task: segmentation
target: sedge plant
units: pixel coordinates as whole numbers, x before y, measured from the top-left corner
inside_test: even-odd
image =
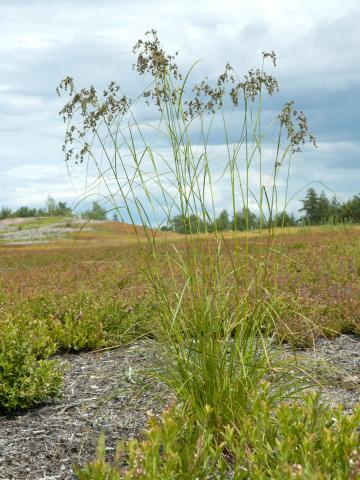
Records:
[[[92,86],[77,91],[73,78],[67,77],[59,85],[58,94],[66,93],[71,97],[60,112],[67,126],[64,145],[66,160],[85,164],[89,178],[88,196],[101,184],[104,197],[120,220],[131,225],[142,264],[151,303],[156,310],[153,332],[164,352],[166,360],[160,370],[161,376],[174,390],[180,403],[201,418],[205,409],[209,409],[207,427],[220,443],[225,427],[230,426],[238,436],[245,417],[252,414],[260,390],[271,408],[303,389],[296,365],[281,359],[275,347],[276,325],[281,309],[276,280],[278,256],[272,256],[275,220],[281,211],[285,223],[291,160],[307,140],[316,145],[314,136],[310,134],[304,112],[296,110],[292,101],[286,103],[268,127],[264,127],[264,103],[279,90],[276,77],[265,72],[265,62],[276,66],[275,52],[264,52],[262,67],[250,70],[241,80],[229,63],[215,81],[203,80],[191,84],[199,66],[196,62],[182,75],[176,61],[176,55],[167,55],[153,29],[132,48],[136,58],[133,68],[147,83],[145,90],[133,100],[124,95],[119,84],[112,82],[101,94]],[[258,207],[261,228],[266,226],[268,249],[259,261],[253,258],[250,225],[250,207]],[[228,200],[234,219],[232,231],[224,232],[216,221],[220,193]],[[214,138],[222,138],[221,153],[214,153]],[[244,219],[244,232],[236,221],[240,217]],[[285,170],[280,183],[281,169]]]

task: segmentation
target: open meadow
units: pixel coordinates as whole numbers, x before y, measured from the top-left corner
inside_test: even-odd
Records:
[[[143,280],[144,265],[131,226],[107,221],[48,243],[4,244],[0,246],[1,317],[0,378],[1,419],[0,428],[8,434],[1,441],[5,455],[0,466],[0,478],[29,478],[29,473],[64,479],[73,477],[71,466],[91,459],[100,432],[105,432],[110,453],[118,439],[139,438],[150,414],[159,416],[166,403],[174,403],[174,391],[159,375],[168,359],[163,335],[158,323],[161,307],[157,305]],[[271,299],[269,307],[273,321],[267,332],[287,359],[297,357],[296,376],[324,392],[325,402],[343,401],[349,413],[357,401],[360,389],[358,371],[360,323],[360,236],[358,226],[323,226],[276,229],[272,237],[261,231],[240,235],[240,251],[245,248],[244,239],[248,237],[248,252],[244,257],[244,268],[254,269],[256,264],[267,262],[267,272],[263,287]],[[158,248],[173,254],[186,248],[186,235],[158,232]],[[221,255],[230,263],[229,251],[233,244],[231,231],[224,234]],[[175,421],[182,412],[163,420],[171,423],[174,432],[169,449],[179,449]],[[110,477],[101,476],[111,467],[98,460],[98,476],[81,478],[123,478],[113,472]],[[162,278],[182,276],[180,272],[169,272],[168,261],[160,262]],[[154,442],[164,443],[164,432],[153,423]],[[201,234],[196,247],[211,243],[212,239]],[[223,456],[218,452],[212,452],[218,462]],[[295,478],[281,472],[277,478]],[[252,287],[244,284],[242,294]],[[243,478],[238,471],[234,478]],[[290,475],[295,467],[289,465]],[[31,449],[32,461],[27,457]]]
[[[143,281],[144,266],[131,226],[112,222],[105,222],[94,226],[90,231],[77,230],[65,239],[42,244],[0,244],[1,266],[1,306],[4,318],[8,318],[14,326],[39,325],[52,331],[50,335],[58,351],[77,351],[89,348],[98,348],[131,340],[151,330],[150,316],[156,316],[156,305],[152,304]],[[277,333],[280,341],[289,341],[298,347],[311,345],[317,336],[333,337],[340,333],[360,333],[360,228],[356,226],[324,226],[315,227],[290,227],[276,230],[270,239],[267,232],[255,231],[239,237],[240,249],[245,249],[245,237],[248,237],[250,262],[244,258],[244,268],[250,269],[260,263],[267,264],[266,281],[274,287],[274,277],[276,282]],[[158,232],[159,251],[173,252],[186,249],[185,235]],[[229,252],[233,247],[232,233],[228,232],[223,235],[222,255],[230,263]],[[211,244],[211,235],[199,235],[199,250],[202,243]],[[161,265],[161,276],[170,275],[166,260]]]

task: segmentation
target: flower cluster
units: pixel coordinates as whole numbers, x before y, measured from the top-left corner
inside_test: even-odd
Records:
[[[182,114],[184,121],[189,121],[205,113],[215,114],[217,110],[223,108],[226,99],[235,107],[239,106],[240,100],[253,102],[264,93],[271,96],[278,91],[278,82],[274,76],[265,72],[263,68],[249,70],[242,81],[238,81],[233,67],[228,63],[215,82],[210,82],[207,77],[195,86],[187,93],[185,89],[186,85],[175,61],[178,51],[173,55],[168,54],[162,49],[156,30],[146,32],[144,40],[138,40],[131,51],[138,56],[132,68],[140,75],[149,74],[153,80],[150,88],[144,91],[142,95],[149,106],[151,99],[160,112],[164,112],[165,105],[176,106],[177,115]],[[131,105],[131,100],[121,93],[120,85],[113,82],[99,95],[94,86],[76,91],[72,77],[65,77],[57,89],[58,94],[65,92],[69,94],[70,99],[59,113],[68,125],[63,148],[67,160],[72,158],[81,163],[90,152],[91,136],[96,135],[100,126],[105,126],[110,134],[112,122],[127,113]],[[308,133],[307,119],[302,111],[295,111],[293,101],[285,104],[279,116],[280,124],[287,129],[288,138],[293,152],[298,151],[308,137],[311,143],[316,146],[315,137]],[[263,64],[269,58],[276,67],[276,54],[272,51],[263,53]],[[75,154],[73,146],[75,140],[79,140],[82,146]],[[79,114],[83,117],[80,123],[75,123],[74,117]]]
[[[144,75],[148,73],[154,78],[155,84],[153,88],[144,92],[143,96],[147,98],[151,98],[161,111],[163,102],[171,101],[174,105],[178,98],[177,91],[171,84],[170,80],[181,80],[182,76],[175,61],[178,52],[173,55],[168,55],[162,48],[156,31],[153,29],[145,33],[146,41],[139,39],[131,51],[137,56],[136,63],[133,64],[133,68],[140,75]]]
[[[315,147],[317,147],[316,140],[315,136],[308,132],[308,125],[306,116],[302,110],[298,111],[294,109],[294,102],[289,100],[283,107],[278,117],[280,121],[281,126],[285,127],[287,131],[287,138],[289,139],[292,149],[293,153],[301,151],[301,147],[305,142],[308,136],[310,143]]]
[[[215,108],[223,106],[224,99],[228,94],[234,107],[239,105],[240,97],[254,101],[264,90],[271,96],[278,91],[278,83],[275,77],[266,73],[262,70],[258,69],[255,70],[251,69],[241,82],[236,82],[234,68],[227,62],[224,72],[218,77],[215,87],[209,83],[207,78],[193,88],[193,98],[185,103],[187,106],[187,115],[192,118],[196,115],[205,112],[215,113]],[[263,57],[264,61],[269,56],[272,60],[274,65],[276,65],[276,56],[274,52],[263,52]],[[225,87],[229,86],[230,90]]]
[[[76,162],[82,162],[86,156],[90,151],[90,147],[89,143],[86,139],[88,133],[94,134],[101,123],[104,122],[109,126],[119,114],[125,115],[132,101],[121,93],[119,85],[112,81],[100,96],[92,85],[88,88],[84,88],[77,92],[75,88],[74,81],[71,77],[67,76],[61,82],[56,91],[60,97],[62,91],[68,92],[71,98],[65,105],[59,113],[63,118],[64,122],[70,125],[66,132],[63,148],[66,154],[66,160],[74,158]],[[82,117],[81,129],[72,123],[74,116],[78,111]],[[82,148],[75,154],[72,145],[76,139],[82,140]]]

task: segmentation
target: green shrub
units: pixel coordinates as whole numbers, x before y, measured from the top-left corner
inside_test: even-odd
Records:
[[[0,411],[9,411],[28,408],[39,404],[56,395],[60,390],[62,383],[62,376],[54,360],[49,360],[49,356],[53,353],[55,347],[49,336],[46,328],[35,322],[29,323],[20,318],[15,322],[13,318],[3,317],[0,322]]]
[[[234,457],[235,478],[272,479],[280,480],[298,478],[315,480],[360,478],[360,439],[358,430],[360,417],[360,408],[356,407],[354,415],[345,415],[342,406],[332,408],[320,403],[320,394],[310,393],[302,397],[301,401],[296,401],[281,404],[274,409],[259,396],[256,400],[252,415],[245,419],[237,436],[235,428],[227,428],[225,434],[225,440]]]
[[[193,416],[189,416],[176,405],[166,411],[158,422],[154,417],[149,420],[149,427],[145,433],[145,439],[140,441],[135,439],[125,442],[118,442],[113,462],[107,462],[105,455],[105,439],[103,435],[100,437],[95,460],[88,463],[84,468],[74,467],[75,472],[79,480],[91,480],[150,479],[168,479],[223,478],[213,474],[227,471],[228,467],[221,453],[223,446],[215,444],[213,435],[206,427],[211,412],[210,408],[205,409],[202,422],[197,422]]]
[[[143,440],[132,440],[118,444],[113,461],[106,461],[104,435],[99,440],[96,459],[83,467],[74,467],[78,480],[163,479],[219,479],[232,478],[237,479],[270,480],[303,479],[316,480],[360,478],[360,441],[357,429],[360,418],[360,407],[351,415],[345,415],[341,407],[329,408],[319,403],[319,396],[311,393],[302,397],[301,402],[283,403],[274,409],[266,399],[267,385],[254,401],[252,413],[243,419],[243,423],[236,427],[228,425],[222,430],[220,442],[213,433],[210,421],[212,410],[208,405],[201,416],[195,417],[175,406],[165,412],[159,421],[151,419]]]
[[[114,295],[109,295],[104,292],[100,295],[96,295],[79,291],[62,297],[60,301],[52,296],[40,296],[30,300],[27,307],[29,315],[48,325],[53,340],[60,351],[76,351],[99,348],[118,343],[125,343],[146,332],[141,326],[138,317],[143,314],[139,307],[133,309],[128,307]]]

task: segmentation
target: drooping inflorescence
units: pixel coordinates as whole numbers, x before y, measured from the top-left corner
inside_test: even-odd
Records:
[[[224,107],[225,102],[235,108],[242,102],[255,102],[256,98],[264,94],[271,96],[279,90],[277,78],[265,72],[264,68],[250,69],[240,82],[238,81],[233,67],[227,62],[224,71],[212,82],[206,77],[188,90],[187,83],[176,62],[177,52],[173,55],[167,54],[162,46],[155,30],[145,32],[145,40],[139,39],[131,50],[137,57],[132,69],[142,76],[150,75],[151,79],[150,86],[141,94],[147,105],[154,104],[162,114],[167,104],[176,106],[177,115],[181,115],[184,122],[190,122],[195,118],[200,117],[204,114],[215,114]],[[67,76],[61,82],[57,90],[58,95],[64,92],[69,93],[70,99],[59,112],[68,126],[63,147],[67,160],[73,159],[81,163],[91,150],[91,136],[96,135],[98,128],[104,124],[111,132],[111,124],[127,114],[132,104],[132,100],[122,93],[120,85],[113,81],[99,94],[94,86],[77,91],[72,78]],[[283,107],[278,117],[281,127],[285,127],[292,152],[297,152],[307,139],[316,147],[315,137],[309,133],[307,119],[303,111],[294,110],[294,101],[288,101]],[[263,67],[266,59],[270,59],[274,67],[277,59],[274,51],[263,52]],[[80,140],[81,147],[75,150],[73,144]],[[81,115],[80,122],[75,122],[77,114]]]

